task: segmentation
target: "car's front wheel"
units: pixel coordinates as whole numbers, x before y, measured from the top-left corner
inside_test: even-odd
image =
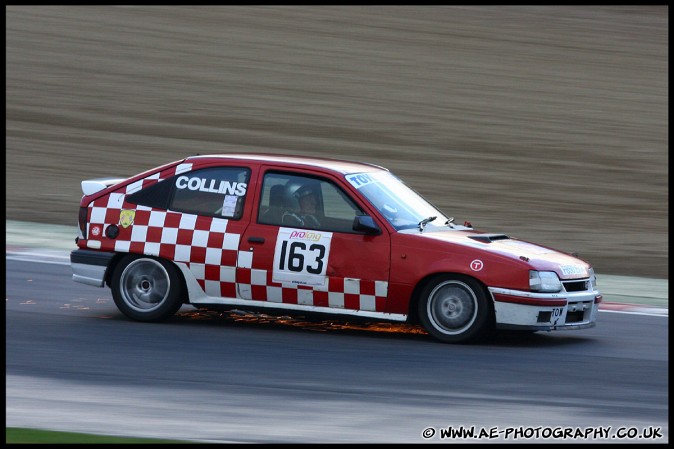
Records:
[[[175,265],[162,259],[146,256],[131,255],[126,257],[116,266],[111,279],[111,290],[114,301],[120,311],[130,318],[139,321],[161,321],[175,314],[182,305],[183,290],[181,274]]]
[[[422,291],[418,305],[419,318],[424,328],[434,337],[444,342],[453,343],[463,343],[475,340],[485,334],[490,326],[490,310],[488,298],[483,287],[475,280],[468,277],[448,275],[442,275],[427,284]]]

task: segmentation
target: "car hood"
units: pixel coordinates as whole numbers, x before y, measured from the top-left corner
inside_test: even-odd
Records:
[[[480,251],[499,255],[519,260],[527,263],[534,269],[545,271],[555,271],[561,279],[574,279],[588,277],[590,265],[581,259],[552,248],[513,238],[503,234],[496,234],[482,233],[478,231],[444,230],[418,233],[419,238],[450,243],[473,248]]]

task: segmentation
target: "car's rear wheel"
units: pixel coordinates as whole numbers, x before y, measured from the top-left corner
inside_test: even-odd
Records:
[[[476,280],[468,277],[449,275],[442,275],[430,282],[422,289],[418,307],[419,318],[424,328],[434,337],[444,342],[453,343],[463,343],[473,341],[484,335],[489,329],[489,319],[491,311],[488,299],[484,289]]]
[[[181,274],[175,265],[162,259],[146,256],[131,255],[124,258],[116,267],[112,275],[111,284],[112,295],[115,302],[120,311],[130,318],[140,321],[161,321],[175,314],[182,305],[183,289]]]

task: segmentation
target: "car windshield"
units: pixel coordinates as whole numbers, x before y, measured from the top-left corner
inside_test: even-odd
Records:
[[[372,205],[376,207],[396,230],[411,229],[415,228],[420,229],[425,225],[439,227],[443,227],[449,218],[390,172],[379,171],[375,172],[350,174],[346,176],[347,181],[357,189]]]

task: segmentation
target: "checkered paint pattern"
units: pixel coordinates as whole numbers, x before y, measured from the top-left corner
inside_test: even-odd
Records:
[[[225,219],[155,209],[126,202],[125,196],[175,175],[192,170],[192,164],[181,164],[131,183],[119,191],[97,199],[89,205],[89,239],[81,242],[90,248],[118,252],[151,255],[182,263],[187,266],[206,295],[211,297],[240,298],[257,301],[369,311],[385,311],[388,283],[384,281],[329,277],[326,287],[314,287],[272,282],[272,271],[253,269],[253,251],[238,251],[241,235],[246,223],[231,222]],[[135,214],[132,224],[126,228],[120,226],[118,238],[111,239],[105,237],[105,229],[112,224],[119,224],[121,210],[134,210]]]
[[[175,175],[192,169],[192,164],[180,164],[153,174],[129,184],[118,191],[102,197],[89,204],[88,221],[90,225],[87,245],[92,248],[114,251],[116,242],[102,237],[108,225],[120,223],[120,214],[123,209],[135,210],[137,205],[125,202],[125,196],[147,187]],[[120,228],[120,234],[117,241],[130,240],[130,236],[126,235],[127,228]],[[135,217],[134,222],[142,223],[145,214],[141,213]],[[145,208],[144,212],[148,215],[149,209]]]
[[[208,296],[221,297],[236,297],[235,270],[240,236],[240,232],[228,231],[232,226],[227,219],[199,216],[191,214],[160,210],[125,202],[125,196],[175,175],[191,170],[193,164],[182,164],[133,182],[121,190],[96,200],[89,207],[90,236],[87,242],[87,247],[110,251],[150,255],[184,263],[190,270],[201,287]],[[112,224],[119,224],[121,210],[134,210],[135,214],[132,225],[126,228],[119,226],[119,236],[115,239],[104,238],[106,228]]]
[[[125,203],[125,196],[136,192],[177,174],[188,171],[192,169],[192,164],[180,164],[153,174],[129,184],[118,191],[102,197],[89,204],[89,215],[88,220],[90,225],[90,229],[88,238],[99,238],[104,228],[111,224],[118,224],[120,213],[122,209],[136,209],[136,205],[129,203]],[[99,235],[92,234],[92,229],[98,229]]]
[[[243,252],[239,254],[239,263],[236,274],[240,293],[243,298],[276,303],[281,303],[333,308],[383,312],[385,309],[388,286],[388,282],[347,278],[328,277],[327,287],[314,287],[285,283],[281,284],[273,281],[271,271],[251,268],[252,253]]]

